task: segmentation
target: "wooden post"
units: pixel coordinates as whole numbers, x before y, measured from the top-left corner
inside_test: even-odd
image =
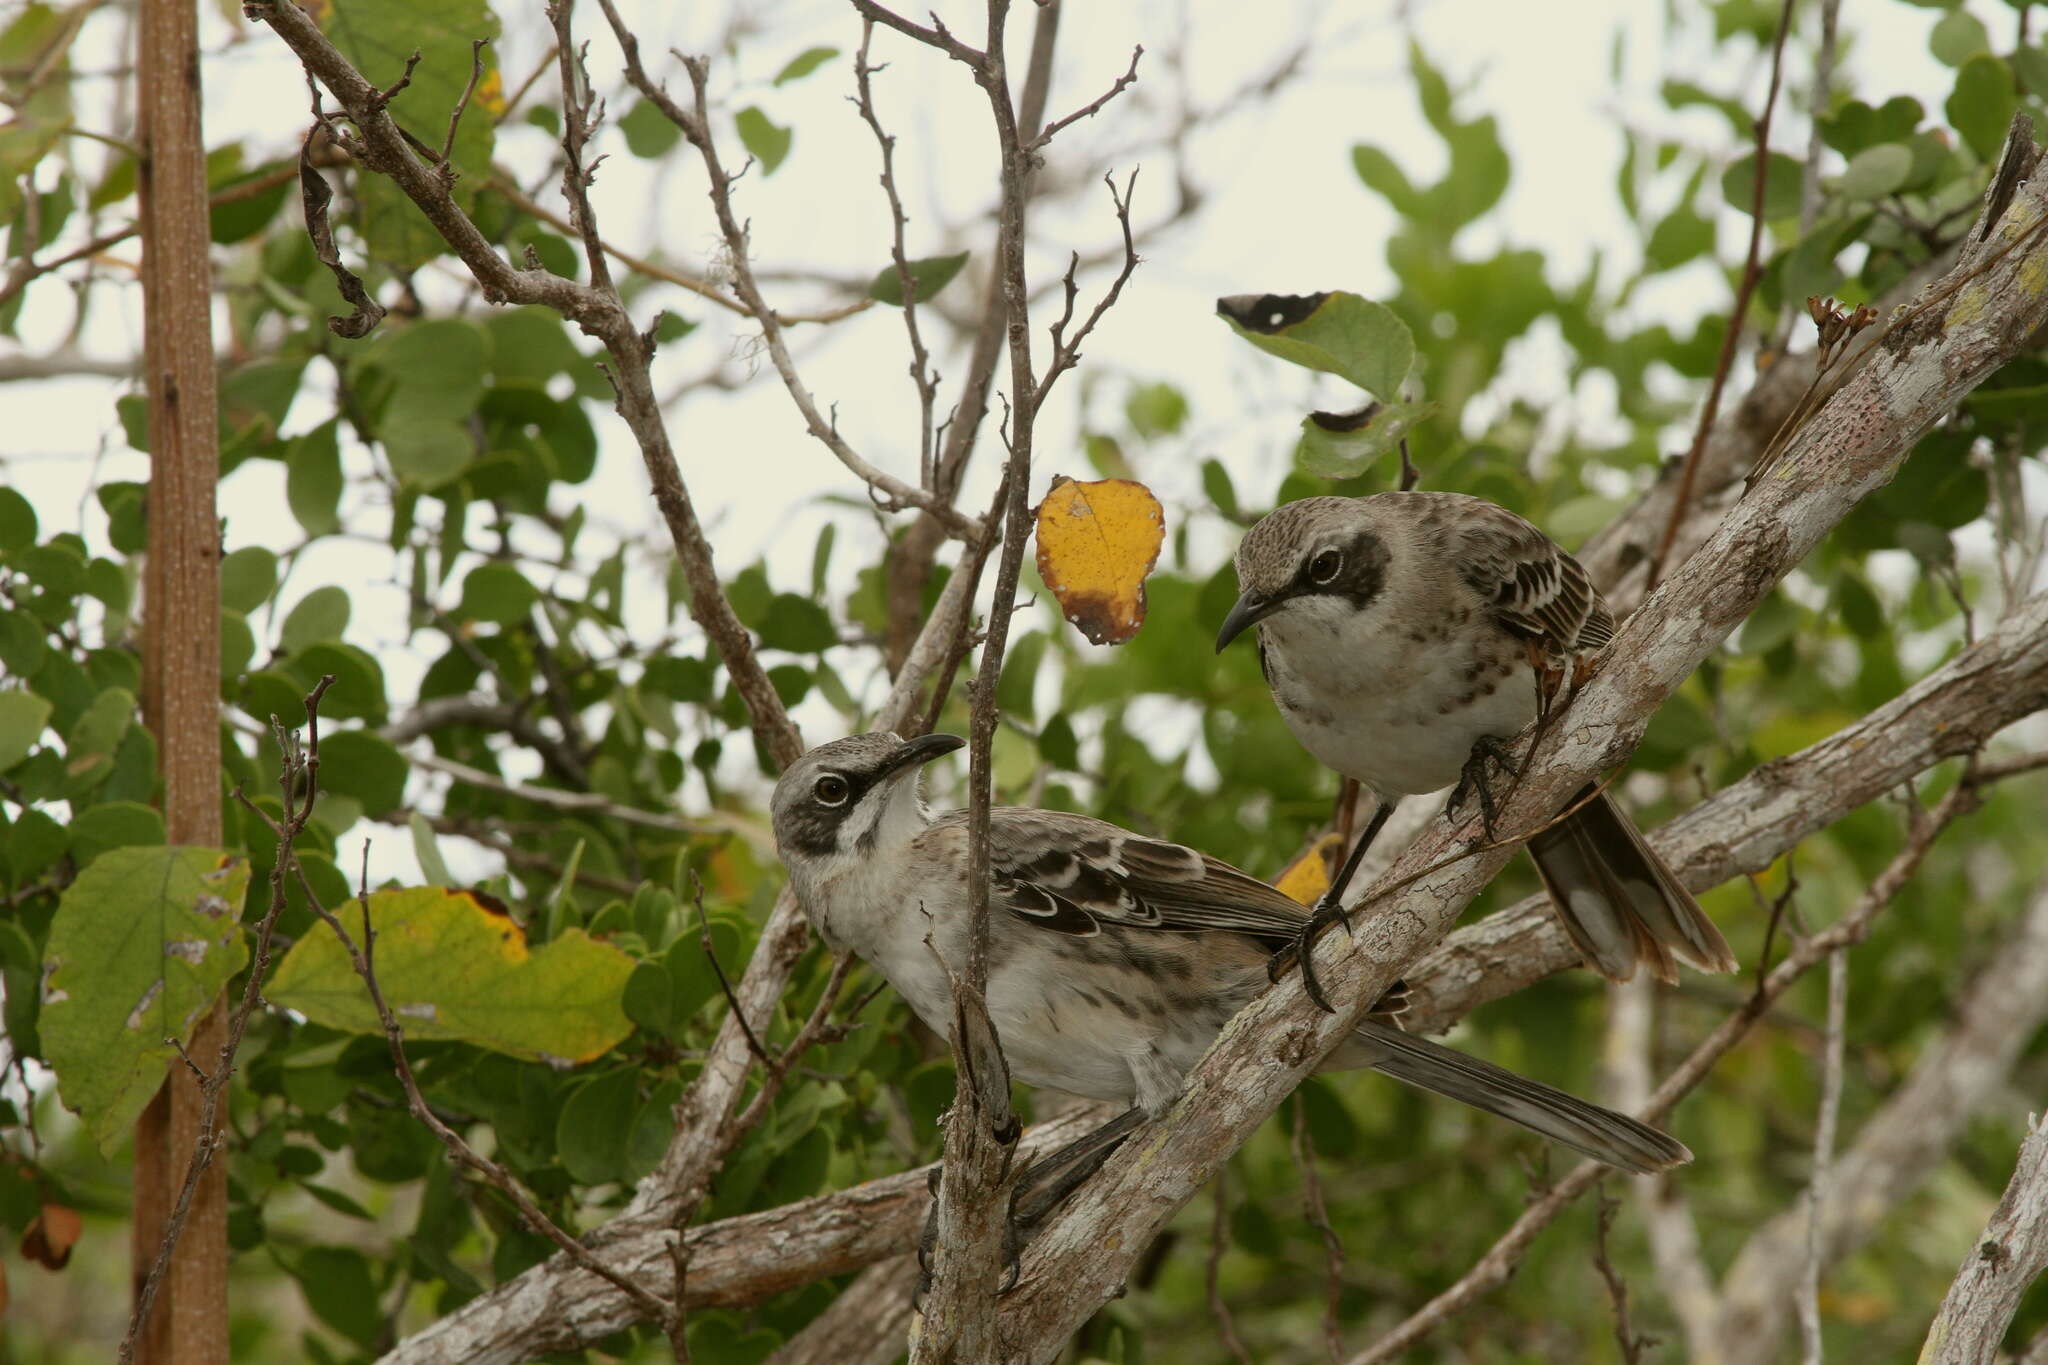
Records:
[[[217,846],[222,843],[219,737],[219,539],[215,502],[218,465],[216,388],[212,342],[209,209],[203,136],[196,0],[149,0],[138,7],[139,194],[151,464],[144,599],[144,719],[157,742],[163,780],[163,807],[169,843]],[[228,1358],[225,1162],[215,1161],[202,1181],[137,1355],[146,1365],[226,1365]],[[197,1140],[201,1088],[176,1066],[137,1126],[132,1263],[136,1289],[147,1274]],[[217,1055],[224,1030],[224,1006],[217,1000],[188,1049],[205,1066]]]

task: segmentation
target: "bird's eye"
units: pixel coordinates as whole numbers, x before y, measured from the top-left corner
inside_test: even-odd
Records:
[[[828,774],[818,779],[814,786],[814,795],[821,804],[828,806],[838,806],[844,804],[850,793],[850,788],[845,779],[835,774]]]
[[[1336,577],[1341,567],[1341,555],[1336,549],[1325,549],[1316,555],[1309,565],[1309,578],[1317,584],[1327,584]]]

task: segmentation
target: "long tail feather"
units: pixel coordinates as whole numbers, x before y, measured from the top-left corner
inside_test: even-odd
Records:
[[[1369,1065],[1401,1081],[1499,1116],[1605,1163],[1636,1173],[1653,1173],[1692,1160],[1684,1144],[1642,1122],[1381,1022],[1368,1021],[1357,1030],[1354,1043],[1332,1058],[1339,1065]]]
[[[1560,823],[1529,840],[1529,850],[1569,936],[1596,972],[1616,981],[1630,980],[1639,965],[1648,967],[1658,981],[1676,982],[1678,959],[1707,972],[1733,972],[1739,967],[1722,934],[1614,802],[1601,792]],[[1585,802],[1592,787],[1573,799]]]

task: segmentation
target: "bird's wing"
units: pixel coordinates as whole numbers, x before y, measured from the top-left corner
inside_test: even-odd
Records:
[[[1541,644],[1562,656],[1603,648],[1615,633],[1612,615],[1579,562],[1528,521],[1492,503],[1470,499],[1455,520],[1456,552],[1462,576],[1489,604],[1497,620],[1512,633]]]
[[[1275,949],[1293,941],[1308,914],[1304,908],[1281,891],[1197,850],[1133,833],[1109,823],[1070,813],[1001,807],[991,813],[991,890],[997,905],[1020,919],[1057,932],[1092,936],[1104,924],[1172,932],[1234,932],[1246,934]],[[939,819],[965,828],[966,812],[957,810]]]

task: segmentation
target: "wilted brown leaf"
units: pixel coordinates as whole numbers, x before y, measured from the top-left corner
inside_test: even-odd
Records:
[[[1056,475],[1050,490],[1037,509],[1037,565],[1041,578],[1059,601],[1067,619],[1094,644],[1121,644],[1132,638],[1143,623],[1146,607],[1144,582],[1155,563],[1165,534],[1162,505],[1142,483],[1124,479],[1078,481]]]
[[[51,1270],[61,1270],[68,1263],[72,1250],[82,1231],[82,1218],[76,1210],[59,1204],[45,1203],[24,1231],[21,1244],[21,1254],[26,1259],[35,1261]]]

